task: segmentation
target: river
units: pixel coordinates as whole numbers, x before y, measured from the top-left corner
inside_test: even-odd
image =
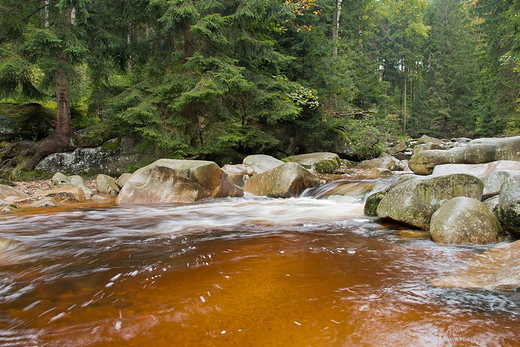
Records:
[[[352,199],[345,202],[340,199],[322,200],[311,197],[284,199],[247,197],[214,200],[185,205],[83,207],[71,209],[47,209],[0,216],[0,238],[12,240],[0,254],[0,346],[396,346],[518,346],[520,339],[520,293],[442,289],[429,286],[430,280],[457,268],[470,257],[487,249],[481,246],[454,247],[438,245],[423,237],[408,237],[405,228],[363,215],[362,204]]]

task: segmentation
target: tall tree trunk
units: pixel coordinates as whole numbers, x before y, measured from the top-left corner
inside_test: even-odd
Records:
[[[339,33],[340,21],[342,4],[342,0],[336,0],[336,2],[333,13],[333,26],[332,30],[333,48],[333,58],[337,60],[338,54]]]
[[[407,127],[407,69],[405,65],[404,67],[404,84],[403,107],[403,135],[406,135]]]
[[[73,148],[71,141],[72,137],[71,115],[69,98],[68,93],[68,77],[63,68],[59,68],[56,74],[56,87],[57,109],[56,127],[50,135],[37,143],[35,152],[31,158],[26,164],[26,168],[30,170],[34,169],[38,163],[43,157],[53,153],[69,150]]]

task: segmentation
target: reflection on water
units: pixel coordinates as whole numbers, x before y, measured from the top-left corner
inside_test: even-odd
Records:
[[[447,290],[430,287],[428,281],[459,266],[469,255],[484,249],[438,246],[427,240],[401,237],[393,227],[362,215],[362,206],[308,198],[290,199],[241,198],[219,200],[187,205],[115,207],[64,211],[56,213],[1,216],[0,238],[15,240],[12,247],[0,252],[0,345],[19,346],[41,345],[50,346],[282,346],[516,346],[520,338],[520,295],[516,293]]]

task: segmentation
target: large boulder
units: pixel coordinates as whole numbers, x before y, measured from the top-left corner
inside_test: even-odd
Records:
[[[291,156],[284,158],[283,161],[288,162],[294,162],[299,164],[305,168],[318,173],[325,174],[331,174],[340,168],[340,159],[338,155],[334,153],[326,152],[319,152],[315,153],[311,153]]]
[[[430,223],[430,233],[433,240],[438,243],[443,244],[488,244],[503,241],[505,235],[502,232],[500,224],[497,218],[489,208],[480,201],[472,198],[464,197],[456,197],[447,201],[437,210],[433,214]]]
[[[505,160],[520,161],[520,136],[504,138],[483,138],[470,141],[467,146],[464,153],[464,162],[466,163],[473,164],[484,163],[501,160]]]
[[[0,184],[0,199],[4,199],[8,197],[12,197],[21,198],[27,197],[27,194],[24,193],[15,188],[11,187],[7,185]]]
[[[375,168],[384,169],[392,171],[402,171],[406,169],[406,165],[399,160],[390,155],[384,154],[378,158],[362,161],[356,168],[361,169],[369,170]]]
[[[405,175],[400,177],[396,181],[392,183],[388,186],[380,190],[377,190],[368,195],[365,201],[364,210],[365,215],[372,216],[377,216],[377,209],[379,204],[386,194],[392,189],[396,186],[415,177],[412,175]]]
[[[445,142],[441,139],[439,139],[425,135],[422,135],[417,141],[418,144],[424,144],[431,143],[436,145],[440,145],[444,143]]]
[[[505,181],[501,188],[499,197],[498,212],[500,220],[506,230],[517,237],[520,237],[520,174],[509,178]]]
[[[451,164],[437,165],[433,170],[432,176],[441,176],[451,174],[470,174],[478,177],[484,182],[484,197],[489,197],[498,194],[502,185],[506,179],[513,175],[520,174],[520,162],[514,161],[501,160],[488,163],[478,164]]]
[[[209,161],[185,160],[161,159],[149,165],[137,170],[122,188],[116,202],[120,204],[132,203],[137,204],[147,203],[178,202],[185,203],[207,198],[216,198],[232,196],[243,196],[243,191],[232,182],[216,163]]]
[[[303,192],[307,188],[314,187],[321,183],[319,177],[315,174],[307,170],[297,163],[289,162],[275,168],[253,176],[247,181],[244,187],[244,191],[248,192],[255,195],[262,195],[272,197],[278,197],[287,198],[297,196]]]
[[[459,196],[465,196],[481,200],[483,188],[483,184],[481,180],[474,176],[462,174],[433,177],[425,177],[411,179],[397,185],[386,194],[380,202],[377,208],[377,215],[382,218],[388,218],[424,229],[429,229],[431,216],[440,206],[444,201]]]
[[[428,150],[422,151],[412,156],[408,164],[410,169],[415,173],[421,175],[428,175],[432,173],[435,166],[444,164],[463,163],[464,159],[464,148],[460,147],[456,147],[448,150]]]
[[[457,270],[452,274],[441,277],[433,280],[431,284],[438,287],[452,288],[473,289],[503,290],[518,291],[520,287],[520,241],[515,242],[495,247],[473,258],[461,268]]]
[[[243,164],[250,166],[253,170],[255,174],[258,174],[284,164],[284,162],[268,155],[260,154],[250,155],[243,159]]]

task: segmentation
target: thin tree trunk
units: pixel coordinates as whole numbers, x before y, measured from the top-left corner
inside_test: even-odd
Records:
[[[340,21],[342,4],[342,0],[336,0],[336,5],[333,12],[333,25],[332,32],[333,46],[334,44],[333,51],[333,58],[337,60],[338,54],[339,33]]]
[[[405,65],[404,70],[404,87],[403,106],[403,135],[406,135],[407,127],[407,69]]]

